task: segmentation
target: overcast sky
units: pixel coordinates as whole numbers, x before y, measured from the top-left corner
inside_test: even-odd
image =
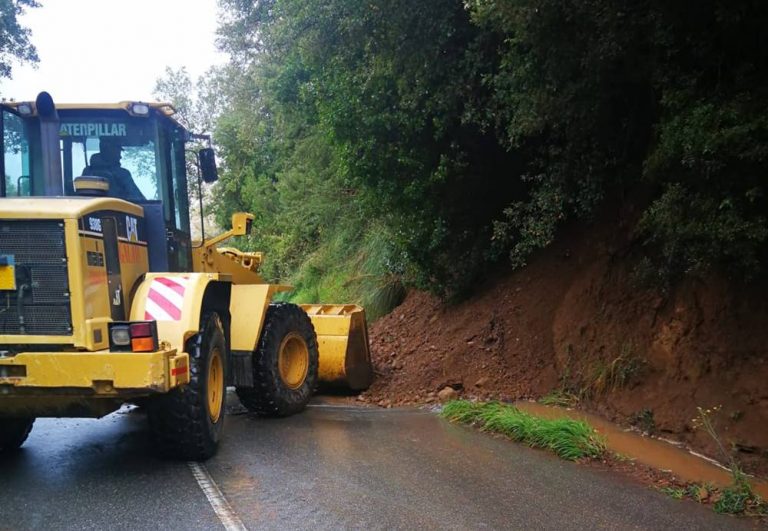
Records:
[[[151,100],[155,80],[163,74],[166,66],[177,68],[185,65],[193,78],[202,74],[212,65],[225,62],[225,57],[216,51],[214,41],[218,18],[216,0],[40,0],[42,7],[28,10],[20,22],[32,30],[31,41],[37,48],[40,59],[39,67],[13,65],[13,79],[0,81],[0,95],[7,99],[33,100],[42,89],[50,92],[55,101],[66,103],[99,102],[115,102],[125,100]]]

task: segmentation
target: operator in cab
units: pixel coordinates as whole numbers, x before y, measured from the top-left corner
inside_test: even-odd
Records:
[[[134,181],[129,170],[121,167],[120,163],[122,156],[122,145],[116,137],[101,137],[99,143],[99,152],[92,155],[90,161],[90,165],[84,169],[83,175],[99,176],[109,179],[109,196],[115,197],[131,201],[142,201],[146,199]]]

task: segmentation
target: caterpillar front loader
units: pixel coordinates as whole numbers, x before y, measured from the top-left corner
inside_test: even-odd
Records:
[[[262,254],[218,247],[225,239],[250,232],[252,214],[234,214],[230,231],[202,242],[191,242],[187,178],[187,143],[194,137],[175,120],[171,105],[132,102],[104,105],[83,104],[55,105],[48,93],[41,93],[35,102],[0,103],[2,178],[0,182],[0,451],[16,449],[26,440],[36,417],[101,417],[129,402],[145,405],[157,449],[174,458],[200,460],[215,454],[224,423],[224,400],[227,386],[233,386],[245,407],[261,415],[284,416],[303,410],[318,382],[360,390],[371,384],[372,375],[364,310],[356,305],[298,305],[271,302],[274,295],[291,287],[264,282],[258,272]],[[207,183],[217,179],[213,150],[205,147],[196,154],[201,176]]]

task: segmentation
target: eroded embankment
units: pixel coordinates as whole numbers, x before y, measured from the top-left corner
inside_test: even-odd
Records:
[[[559,237],[559,242],[533,258],[526,268],[498,276],[479,288],[474,297],[458,305],[447,305],[427,293],[411,292],[404,303],[371,327],[372,352],[378,379],[360,399],[385,406],[436,401],[437,392],[449,385],[461,396],[510,400],[542,397],[557,390],[580,407],[624,424],[635,424],[643,430],[683,442],[709,456],[718,457],[713,440],[692,426],[698,407],[723,406],[715,422],[722,439],[749,471],[768,477],[768,284],[740,287],[719,279],[685,281],[667,294],[637,287],[629,239],[624,224],[602,224],[599,231],[594,227],[574,228]]]

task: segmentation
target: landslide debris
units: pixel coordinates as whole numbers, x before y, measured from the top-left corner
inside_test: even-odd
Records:
[[[668,292],[638,287],[627,224],[602,223],[600,231],[594,226],[573,227],[519,271],[501,272],[478,287],[473,297],[459,304],[448,304],[425,292],[411,291],[402,305],[371,325],[371,345],[377,380],[358,400],[390,406],[438,403],[445,396],[509,401],[562,395],[576,401],[579,407],[624,424],[639,424],[643,430],[678,440],[710,456],[717,455],[712,439],[691,426],[697,407],[723,406],[717,429],[748,471],[768,476],[768,325],[768,283],[738,287],[721,278],[685,281]]]

